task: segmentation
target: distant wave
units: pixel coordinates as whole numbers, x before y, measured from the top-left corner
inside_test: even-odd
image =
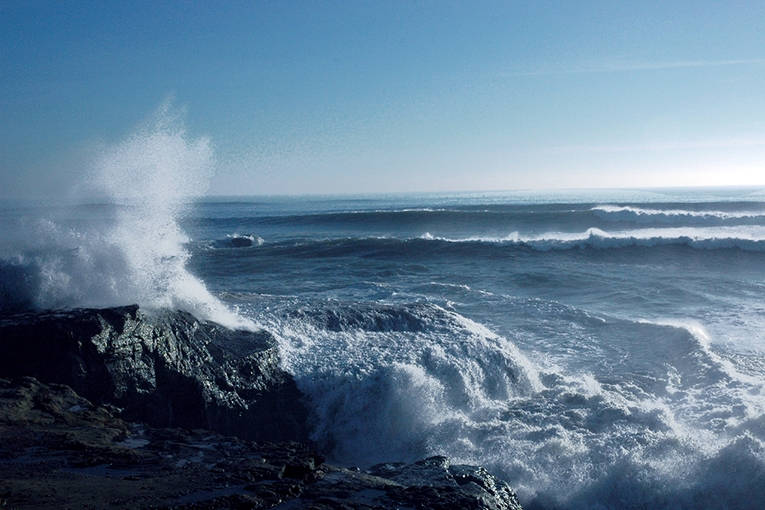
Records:
[[[620,246],[650,243],[656,244],[679,243],[708,248],[731,245],[746,249],[759,249],[750,242],[765,239],[758,231],[765,228],[765,208],[759,212],[757,204],[720,204],[667,204],[644,206],[602,204],[572,205],[563,204],[531,206],[436,208],[401,208],[386,210],[331,212],[311,212],[300,214],[259,216],[247,210],[242,216],[228,214],[214,218],[202,216],[195,219],[191,229],[199,226],[212,227],[222,233],[239,232],[255,232],[268,239],[332,237],[341,238],[389,237],[399,239],[423,237],[428,232],[436,239],[498,242],[519,241],[535,248],[565,248],[566,242],[588,240],[589,246],[604,247],[601,238]],[[724,227],[740,229],[731,231],[716,230]],[[625,244],[624,238],[636,237],[632,242]],[[661,228],[677,229],[659,232]],[[680,228],[691,229],[687,232],[680,232]],[[544,237],[553,244],[545,243]],[[748,231],[756,232],[753,237]]]
[[[639,223],[703,223],[729,220],[748,219],[765,219],[765,211],[724,211],[718,210],[698,211],[683,209],[652,209],[628,206],[600,205],[592,208],[595,215],[602,219],[610,221],[627,221]]]
[[[541,225],[551,222],[568,224],[586,221],[592,218],[592,212],[586,209],[544,210],[533,210],[505,209],[489,210],[484,208],[471,210],[462,208],[460,209],[409,209],[314,213],[291,215],[257,216],[232,216],[216,218],[203,218],[196,220],[202,224],[209,224],[224,229],[242,229],[257,230],[263,228],[296,229],[302,228],[327,230],[348,229],[352,231],[386,232],[399,232],[403,229],[440,228],[444,229],[469,228],[491,229],[504,225]]]
[[[475,237],[460,239],[438,238],[425,234],[422,238],[428,240],[439,240],[449,242],[479,242],[486,243],[524,245],[540,251],[580,248],[622,248],[634,246],[649,247],[665,245],[684,245],[704,249],[717,249],[736,248],[752,251],[765,251],[765,227],[758,226],[753,228],[735,227],[703,228],[682,227],[678,228],[653,228],[608,232],[595,228],[591,228],[579,233],[552,232],[536,236],[525,236],[515,232],[503,238],[489,237]]]
[[[264,243],[247,250],[237,252],[236,263],[248,258],[322,258],[345,257],[377,258],[386,260],[423,259],[443,256],[496,258],[509,251],[543,252],[581,250],[618,250],[662,248],[666,249],[687,248],[712,252],[719,250],[732,249],[753,253],[765,252],[765,229],[760,228],[755,232],[733,232],[728,229],[682,229],[649,229],[608,233],[594,228],[580,233],[553,233],[532,237],[513,233],[504,237],[476,237],[459,239],[433,236],[428,234],[414,238],[370,237],[353,237],[295,240]]]

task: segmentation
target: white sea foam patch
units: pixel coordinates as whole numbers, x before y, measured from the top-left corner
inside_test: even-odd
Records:
[[[33,308],[52,308],[86,306],[109,306],[136,303],[145,308],[169,307],[188,311],[202,319],[212,320],[231,327],[253,327],[250,323],[229,310],[207,290],[203,283],[185,268],[190,256],[186,244],[189,240],[177,221],[191,201],[206,190],[215,160],[211,143],[207,138],[189,139],[181,125],[174,121],[165,104],[150,125],[139,130],[120,143],[102,149],[94,164],[89,183],[90,189],[105,202],[110,218],[66,227],[54,220],[37,220],[30,235],[33,242],[19,248],[5,261],[24,272],[28,286],[26,299]]]
[[[700,409],[693,406],[684,409],[688,421],[692,420],[703,423],[715,423],[722,428],[733,428],[741,426],[753,417],[765,417],[765,385],[760,372],[757,376],[739,371],[729,359],[715,351],[713,340],[701,324],[691,321],[670,320],[640,321],[646,324],[665,325],[685,330],[693,344],[673,362],[679,377],[669,379],[667,389],[675,396],[681,382],[685,386],[686,398],[694,403],[717,404],[708,409]],[[696,363],[704,369],[685,370],[689,375],[682,375],[684,365]]]
[[[591,208],[595,215],[603,219],[614,221],[629,221],[639,223],[653,223],[704,222],[724,220],[747,219],[765,219],[765,211],[721,211],[717,210],[699,211],[680,209],[654,209],[629,206],[601,205]]]

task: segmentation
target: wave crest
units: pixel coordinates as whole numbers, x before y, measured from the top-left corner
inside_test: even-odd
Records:
[[[652,228],[607,232],[597,228],[590,228],[582,232],[552,232],[534,236],[521,234],[514,232],[505,237],[472,237],[461,239],[435,237],[430,234],[422,235],[421,240],[435,240],[454,243],[475,242],[509,245],[524,245],[539,251],[562,250],[577,248],[623,248],[636,246],[651,247],[666,245],[686,245],[694,248],[709,249],[718,249],[737,248],[749,251],[765,251],[765,226],[752,226],[750,227],[720,227],[698,228],[689,227],[665,228]]]
[[[765,218],[765,211],[739,211],[705,210],[697,211],[685,209],[653,209],[630,206],[600,205],[592,208],[593,213],[599,218],[609,221],[625,221],[639,223],[685,223],[704,224],[734,220],[760,220]]]

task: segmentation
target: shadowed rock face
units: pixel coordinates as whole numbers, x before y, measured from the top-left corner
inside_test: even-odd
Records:
[[[120,417],[158,427],[201,428],[258,441],[307,440],[306,411],[301,402],[301,396],[291,376],[279,368],[279,356],[274,338],[267,332],[233,331],[213,323],[199,321],[186,312],[165,310],[149,314],[139,310],[137,306],[128,307],[17,314],[0,317],[0,377],[10,378],[32,376],[43,382],[65,384],[93,403],[120,408]]]

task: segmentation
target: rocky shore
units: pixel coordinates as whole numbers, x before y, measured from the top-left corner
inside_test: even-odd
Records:
[[[174,310],[147,314],[133,306],[109,309],[19,314],[0,317],[0,508],[248,509],[253,508],[342,509],[401,508],[436,509],[520,509],[515,495],[507,485],[477,466],[452,465],[446,457],[432,457],[412,464],[394,463],[377,465],[363,471],[332,466],[308,445],[309,414],[292,377],[280,369],[277,344],[268,332],[233,331]]]

